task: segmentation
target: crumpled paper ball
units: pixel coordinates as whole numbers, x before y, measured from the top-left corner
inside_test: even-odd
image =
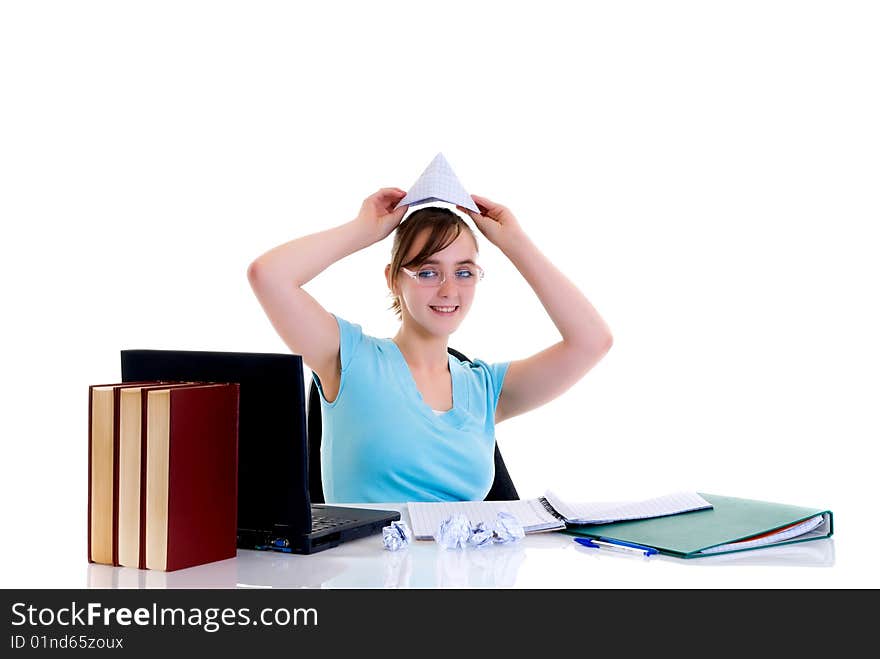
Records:
[[[483,522],[472,525],[464,514],[457,514],[442,521],[435,536],[435,540],[443,547],[447,549],[459,549],[467,546],[482,547],[496,543],[508,543],[517,541],[525,536],[524,529],[515,517],[509,513],[501,510],[492,525],[488,526]]]
[[[523,528],[516,518],[512,514],[502,511],[497,514],[494,528],[495,542],[500,543],[514,542],[524,537],[525,533]]]
[[[404,521],[392,521],[389,526],[383,527],[382,531],[383,535],[384,548],[393,552],[408,546],[412,539],[412,532]]]
[[[464,548],[467,544],[471,534],[471,527],[467,518],[462,514],[458,514],[441,521],[435,539],[443,547],[449,549],[460,548]]]
[[[479,522],[475,526],[471,527],[471,533],[468,541],[470,545],[477,547],[487,546],[493,544],[494,540],[494,530],[490,528],[487,528],[483,522]]]

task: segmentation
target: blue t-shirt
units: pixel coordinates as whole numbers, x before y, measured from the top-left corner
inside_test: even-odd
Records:
[[[483,500],[494,481],[495,411],[509,362],[489,364],[479,360],[467,364],[449,354],[449,368],[452,380],[453,408],[438,415],[424,402],[403,354],[391,338],[383,339],[365,335],[361,327],[336,316],[340,334],[341,381],[338,393],[333,402],[328,403],[317,375],[312,373],[321,397],[323,435],[321,449],[322,482],[326,502],[334,503]]]

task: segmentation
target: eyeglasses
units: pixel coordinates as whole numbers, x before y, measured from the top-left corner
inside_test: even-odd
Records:
[[[406,268],[400,267],[403,272],[416,281],[419,286],[429,288],[434,288],[442,286],[447,279],[446,273],[434,267],[430,267],[426,266],[414,272]],[[454,278],[457,285],[464,287],[474,286],[478,281],[482,280],[485,274],[481,267],[474,264],[457,267],[454,273]]]

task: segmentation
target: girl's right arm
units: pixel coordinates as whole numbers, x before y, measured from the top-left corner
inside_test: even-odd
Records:
[[[305,364],[320,378],[327,400],[335,399],[340,376],[339,331],[335,318],[301,287],[337,261],[386,237],[397,227],[406,211],[406,205],[394,210],[394,206],[407,194],[399,188],[383,188],[364,200],[359,214],[354,220],[331,229],[299,238],[276,247],[256,258],[248,267],[247,274],[251,287],[276,331],[293,353],[301,355]]]

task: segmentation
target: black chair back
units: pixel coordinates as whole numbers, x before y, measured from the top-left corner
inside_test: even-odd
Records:
[[[325,503],[321,476],[321,461],[320,452],[322,437],[322,422],[320,396],[316,383],[312,377],[307,404],[307,432],[308,436],[309,488],[311,503]],[[493,484],[484,500],[491,501],[497,501],[518,500],[519,496],[507,469],[496,440],[494,453],[495,475]],[[448,347],[448,352],[462,361],[471,362],[466,356],[454,349]]]

